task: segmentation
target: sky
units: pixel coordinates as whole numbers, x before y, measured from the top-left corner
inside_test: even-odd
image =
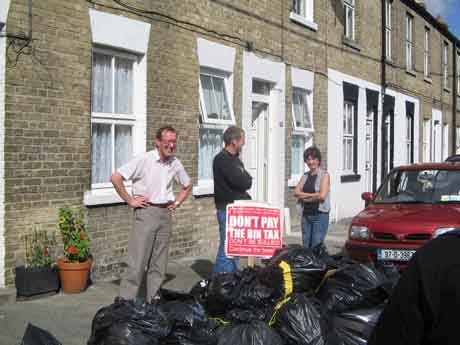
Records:
[[[449,31],[451,31],[456,37],[460,37],[460,0],[425,0],[427,7],[431,14],[435,16],[440,15],[446,20],[449,26]]]

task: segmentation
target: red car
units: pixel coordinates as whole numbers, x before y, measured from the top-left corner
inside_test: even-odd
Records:
[[[369,204],[366,208],[353,218],[345,246],[345,253],[352,258],[361,261],[382,261],[386,263],[392,262],[402,270],[415,251],[432,238],[446,232],[460,227],[460,163],[449,163],[420,164],[398,167],[390,172],[378,190],[375,196],[371,193],[363,193],[361,198]]]

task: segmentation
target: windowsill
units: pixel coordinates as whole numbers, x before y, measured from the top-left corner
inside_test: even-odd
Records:
[[[451,91],[451,89],[447,87],[443,87],[443,90],[446,92],[450,93]]]
[[[210,196],[214,195],[214,187],[212,183],[211,184],[207,184],[201,185],[199,184],[195,186],[193,186],[192,193],[192,195],[196,197],[203,196]]]
[[[417,75],[415,71],[411,69],[406,68],[406,73],[414,77],[418,76]]]
[[[424,77],[424,81],[430,84],[432,84],[432,79],[429,77]]]
[[[318,24],[312,21],[308,20],[308,19],[297,14],[293,12],[291,12],[290,15],[290,19],[295,22],[310,29],[314,31],[317,31],[318,29]]]
[[[342,38],[342,43],[347,46],[355,50],[360,51],[361,49],[357,42],[354,40],[352,40],[344,36]]]
[[[357,174],[349,174],[347,175],[343,175],[340,177],[341,183],[357,182],[360,181],[361,177],[361,175]]]
[[[114,188],[107,188],[103,189],[96,189],[84,192],[83,204],[88,207],[104,205],[117,204],[125,204],[124,200],[120,198]],[[129,194],[131,194],[131,187],[126,187]]]

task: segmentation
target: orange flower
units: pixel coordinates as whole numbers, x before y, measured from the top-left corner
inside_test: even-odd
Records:
[[[86,236],[85,235],[84,233],[80,233],[80,240],[84,240]]]
[[[78,253],[78,249],[75,247],[72,246],[68,247],[68,250],[69,254],[76,254]]]

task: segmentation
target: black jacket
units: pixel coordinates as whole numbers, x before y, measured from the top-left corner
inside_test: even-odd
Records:
[[[251,188],[252,182],[252,178],[248,172],[245,169],[243,164],[237,155],[233,155],[224,149],[214,157],[213,164],[214,190],[215,205],[217,209],[221,209],[225,207],[236,200],[242,200],[251,198],[247,191]]]
[[[460,233],[456,230],[432,240],[416,252],[411,260],[407,269],[400,279],[371,336],[368,345],[441,345],[460,344],[458,329],[460,317]]]

